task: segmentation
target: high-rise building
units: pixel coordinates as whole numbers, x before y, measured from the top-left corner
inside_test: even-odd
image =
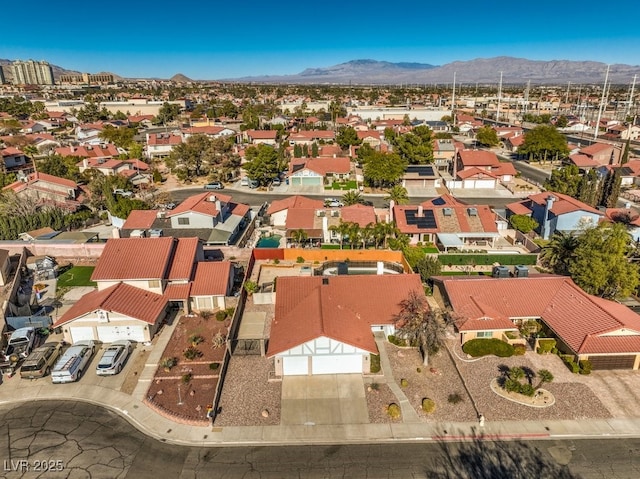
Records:
[[[31,84],[52,85],[54,84],[53,71],[49,63],[44,61],[37,62],[32,60],[26,61],[16,61],[12,62],[11,67],[13,75],[13,84]]]

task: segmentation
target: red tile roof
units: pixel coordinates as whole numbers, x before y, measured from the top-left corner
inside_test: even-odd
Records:
[[[530,195],[528,199],[544,207],[549,196],[553,196],[557,199],[554,202],[550,211],[556,215],[578,211],[585,211],[600,215],[604,215],[602,212],[578,200],[567,195],[555,192],[541,192],[541,193]]]
[[[290,166],[290,174],[294,174],[293,165],[304,165],[305,168],[315,172],[325,177],[328,173],[341,174],[348,174],[351,170],[351,162],[349,158],[345,157],[319,157],[315,158],[296,158],[291,161]]]
[[[197,265],[194,279],[192,283],[191,292],[191,296],[223,296],[228,293],[232,263],[228,261],[222,261],[220,262],[199,262]]]
[[[246,130],[246,134],[250,139],[255,140],[275,140],[277,137],[278,130]]]
[[[119,283],[101,291],[96,290],[85,295],[78,301],[55,322],[54,327],[58,327],[92,312],[98,310],[122,314],[154,325],[165,309],[167,301],[164,296],[122,283]]]
[[[187,283],[173,283],[168,285],[164,291],[163,295],[167,301],[185,301],[189,299],[190,295],[191,286],[191,282]]]
[[[482,168],[476,167],[465,167],[465,169],[457,172],[457,178],[462,179],[474,178],[478,179],[482,179],[491,178],[496,179],[498,175],[492,172]]]
[[[157,134],[147,134],[147,141],[148,145],[154,146],[161,145],[177,145],[182,143],[182,136],[167,133],[163,134],[161,132]]]
[[[74,146],[60,147],[55,149],[55,153],[64,156],[73,156],[81,158],[100,158],[117,157],[119,154],[117,147],[112,144],[106,144],[104,147],[100,146]]]
[[[357,223],[360,227],[364,227],[371,223],[375,224],[377,221],[374,206],[367,206],[360,204],[354,204],[354,205],[342,207],[340,212],[342,221],[347,222]]]
[[[640,353],[640,316],[623,305],[584,293],[569,277],[550,275],[537,275],[526,278],[461,278],[439,277],[435,281],[443,283],[452,308],[462,316],[458,324],[459,331],[480,330],[482,317],[500,318],[500,327],[492,327],[492,323],[486,323],[485,330],[505,329],[501,317],[516,318],[541,318],[550,329],[577,354],[618,353]]]
[[[218,215],[219,211],[217,210],[215,201],[219,200],[222,205],[231,201],[231,196],[226,195],[215,192],[205,192],[187,198],[173,210],[167,213],[166,217],[171,217],[188,212],[196,212],[205,215],[214,217]],[[213,197],[215,200],[211,201]]]
[[[575,165],[579,167],[598,167],[599,163],[591,158],[591,157],[584,154],[575,154],[569,156],[569,161]]]
[[[599,154],[604,152],[608,150],[613,150],[614,147],[612,145],[604,143],[595,143],[591,145],[580,149],[580,153],[586,155],[591,156]]]
[[[189,238],[179,238],[177,239],[171,260],[171,266],[166,278],[171,281],[184,280],[189,280],[191,279],[194,266],[197,256],[197,252],[199,245],[199,240],[196,236]]]
[[[91,281],[103,281],[112,280],[116,281],[146,279],[164,279],[169,268],[171,256],[174,246],[174,237],[161,237],[159,238],[113,238],[108,240],[91,277]]]
[[[459,156],[464,168],[476,166],[496,166],[500,163],[497,157],[493,152],[482,150],[463,150],[459,152]]]
[[[269,215],[285,210],[303,208],[321,208],[325,205],[323,201],[309,198],[303,196],[295,195],[279,200],[272,201],[266,213]]]
[[[154,222],[157,218],[158,210],[132,210],[126,220],[122,228],[125,229],[147,229],[151,228]]]
[[[278,293],[276,297],[275,316],[271,328],[268,356],[273,356],[321,336],[330,338],[373,353],[377,351],[371,327],[375,325],[393,324],[394,318],[400,311],[400,302],[406,299],[411,289],[423,295],[422,285],[418,274],[407,275],[364,275],[321,277],[279,277],[278,282]],[[322,284],[325,278],[328,284]]]
[[[513,214],[520,215],[530,215],[532,214],[532,210],[530,209],[521,202],[513,202],[515,203],[510,203],[505,205],[505,208],[512,212]]]
[[[289,230],[302,229],[309,230],[314,228],[316,213],[316,209],[306,208],[296,208],[290,210],[287,215],[286,222],[286,229]]]

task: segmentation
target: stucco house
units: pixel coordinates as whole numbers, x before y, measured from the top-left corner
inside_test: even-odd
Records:
[[[4,187],[4,191],[13,191],[18,197],[22,197],[30,199],[42,204],[49,204],[72,211],[80,207],[81,192],[76,182],[66,179],[43,173],[36,172],[22,177],[22,179]]]
[[[604,213],[570,196],[554,192],[543,192],[530,196],[522,201],[506,204],[507,217],[518,214],[532,217],[539,225],[536,231],[543,239],[549,239],[556,231],[567,232],[575,231],[586,225],[595,225],[603,218]]]
[[[576,360],[588,359],[595,369],[638,369],[640,365],[640,316],[622,304],[587,294],[576,285],[569,277],[552,275],[533,275],[528,277],[496,278],[474,276],[434,278],[434,297],[444,307],[451,308],[458,317],[456,325],[462,343],[475,338],[497,338],[507,341],[511,339],[504,333],[513,332],[517,336],[518,326],[525,321],[533,321],[539,323],[548,336],[555,338],[560,351],[574,356]]]
[[[318,157],[314,158],[295,158],[290,161],[288,177],[290,186],[322,186],[327,182],[334,180],[343,180],[348,179],[351,173],[351,163],[349,158],[345,157]]]
[[[167,133],[153,133],[155,134],[146,133],[146,157],[150,159],[168,157],[175,146],[179,145],[183,142],[183,138],[181,134]]]
[[[370,369],[370,355],[379,353],[372,333],[379,331],[386,335],[395,332],[394,319],[401,309],[400,303],[407,298],[411,290],[423,295],[422,285],[418,274],[401,274],[397,275],[361,275],[294,277],[279,277],[274,316],[271,326],[267,354],[268,358],[274,358],[276,375],[283,376],[358,373],[368,373]]]

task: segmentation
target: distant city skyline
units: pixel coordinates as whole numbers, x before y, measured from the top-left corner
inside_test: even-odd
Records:
[[[178,3],[159,0],[151,6],[115,0],[106,6],[70,0],[40,15],[25,16],[24,4],[11,2],[3,7],[4,17],[16,20],[3,23],[3,46],[0,57],[12,60],[44,60],[67,69],[93,73],[107,71],[126,77],[170,77],[179,72],[193,79],[220,79],[250,76],[296,74],[310,67],[325,67],[357,59],[371,59],[394,62],[414,62],[442,65],[455,61],[507,56],[546,61],[555,60],[596,61],[611,64],[640,65],[640,40],[631,3],[627,14],[612,10],[580,9],[556,1],[542,0],[533,5],[523,4],[515,8],[511,2],[491,7],[466,0],[457,1],[454,10],[433,7],[423,2],[411,1],[401,4],[377,5],[329,0],[316,4],[290,2],[274,4],[250,0],[237,4],[232,2],[198,3],[188,0]]]

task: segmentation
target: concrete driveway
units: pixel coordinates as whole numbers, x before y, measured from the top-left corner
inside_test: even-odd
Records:
[[[335,374],[331,375],[301,376],[287,376],[282,379],[281,425],[329,425],[352,424],[365,424],[369,423],[363,378],[361,374]]]

